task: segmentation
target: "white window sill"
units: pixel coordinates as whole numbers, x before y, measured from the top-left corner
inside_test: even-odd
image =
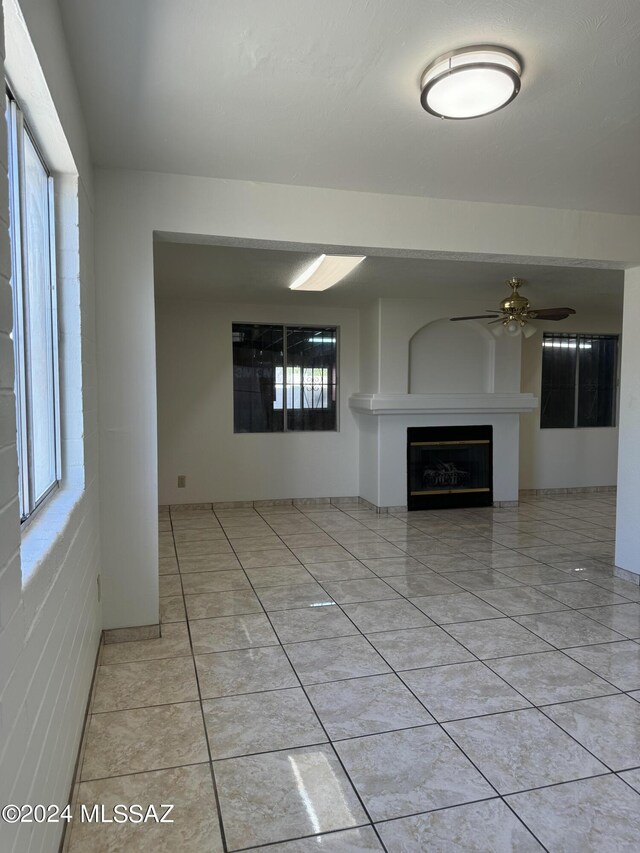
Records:
[[[75,508],[81,499],[84,491],[80,488],[61,488],[52,496],[24,530],[22,537],[20,549],[23,587],[27,585],[37,572],[39,567],[49,558],[56,546],[63,538],[68,524]]]

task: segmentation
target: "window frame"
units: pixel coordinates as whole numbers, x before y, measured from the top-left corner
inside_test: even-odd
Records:
[[[297,434],[304,433],[338,433],[340,429],[340,354],[340,326],[331,324],[283,323],[260,321],[233,320],[231,324],[231,336],[233,341],[234,327],[238,325],[249,326],[280,327],[283,332],[283,388],[282,392],[283,402],[282,410],[283,414],[283,429],[247,432],[237,431],[235,427],[235,400],[232,409],[234,435],[273,435],[287,433]],[[286,403],[287,395],[287,385],[286,380],[288,364],[287,341],[287,334],[289,329],[308,329],[312,331],[318,331],[330,329],[335,333],[335,357],[336,373],[335,392],[336,396],[335,411],[335,427],[328,429],[309,430],[301,429],[289,429],[287,416],[289,409]],[[235,394],[235,384],[232,373],[232,393]],[[232,344],[232,371],[235,367]]]
[[[38,511],[59,487],[62,477],[59,344],[58,299],[56,272],[55,188],[54,178],[21,106],[8,84],[6,84],[8,149],[8,178],[9,186],[11,253],[11,283],[14,318],[12,328],[15,366],[16,425],[19,478],[19,497],[21,525],[26,526]],[[25,136],[29,140],[46,176],[47,184],[47,261],[49,303],[46,307],[51,363],[51,374],[53,405],[52,417],[53,431],[52,435],[54,479],[39,497],[35,498],[34,474],[35,470],[30,401],[31,397],[31,379],[29,366],[30,334],[28,318],[29,286],[28,269],[24,236],[26,229],[24,152]]]
[[[541,407],[540,405],[539,429],[617,429],[619,412],[620,356],[620,333],[600,332],[596,333],[574,332],[557,332],[545,330],[543,334],[541,350],[540,389]],[[600,424],[582,425],[578,423],[580,412],[580,345],[586,341],[598,338],[603,338],[615,340],[615,361],[612,372],[614,398],[612,403],[610,424]],[[559,338],[576,339],[576,361],[574,374],[573,424],[564,426],[542,424],[543,412],[542,404],[544,376],[544,354],[545,340]]]

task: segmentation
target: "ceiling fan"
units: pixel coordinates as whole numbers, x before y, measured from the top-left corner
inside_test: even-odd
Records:
[[[524,279],[513,277],[505,283],[512,289],[512,293],[500,302],[499,308],[493,311],[487,310],[486,314],[449,318],[453,321],[480,319],[490,319],[489,325],[502,324],[495,331],[499,329],[501,334],[503,327],[507,334],[515,336],[521,332],[527,337],[535,333],[535,328],[526,324],[532,320],[544,320],[557,321],[565,319],[571,315],[576,313],[574,309],[567,307],[536,309],[531,308],[529,301],[518,292],[520,287],[526,283]]]

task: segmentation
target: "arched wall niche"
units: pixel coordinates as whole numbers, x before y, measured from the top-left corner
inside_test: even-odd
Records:
[[[409,343],[409,394],[449,393],[492,393],[494,389],[495,359],[495,338],[489,331],[477,323],[470,321],[452,323],[449,319],[439,319],[424,326],[414,334]]]

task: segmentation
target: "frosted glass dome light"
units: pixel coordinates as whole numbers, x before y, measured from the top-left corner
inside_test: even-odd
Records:
[[[504,107],[514,99],[520,90],[521,63],[517,56],[509,50],[488,46],[473,46],[460,49],[441,56],[428,66],[421,79],[421,102],[424,109],[435,116],[451,119],[468,119],[490,114]]]

